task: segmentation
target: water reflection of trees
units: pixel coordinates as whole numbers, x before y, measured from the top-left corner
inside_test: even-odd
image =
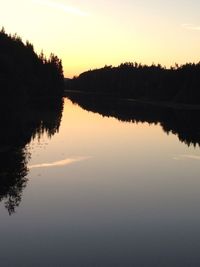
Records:
[[[121,121],[136,123],[139,122],[146,122],[152,124],[160,124],[163,129],[165,133],[172,133],[178,136],[179,140],[189,146],[191,145],[195,146],[200,144],[200,126],[198,122],[200,115],[200,110],[196,110],[179,108],[170,108],[147,104],[129,101],[118,98],[114,98],[97,95],[93,94],[89,94],[67,93],[67,97],[69,97],[73,102],[78,104],[83,108],[90,111],[96,112],[104,116],[111,116],[116,118]]]
[[[26,186],[27,182],[27,177],[28,171],[27,164],[31,156],[27,146],[33,138],[40,138],[45,131],[49,137],[53,136],[59,129],[62,115],[63,103],[63,99],[49,99],[45,98],[45,100],[36,100],[29,103],[21,99],[9,100],[1,100],[0,107],[0,120],[1,124],[0,139],[0,201],[4,201],[5,206],[10,214],[14,213],[16,207],[20,204],[22,196],[23,190]]]

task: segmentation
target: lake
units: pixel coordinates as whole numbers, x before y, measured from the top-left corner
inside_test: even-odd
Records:
[[[200,267],[200,214],[199,210],[200,200],[200,153],[199,144],[200,140],[199,111],[169,110],[146,106],[142,107],[121,101],[114,102],[109,99],[88,96],[69,96],[64,99],[64,104],[59,110],[54,108],[36,115],[31,111],[21,123],[22,113],[10,122],[11,115],[2,119],[5,130],[2,130],[0,157],[2,163],[0,169],[1,178],[0,185],[0,267],[42,267],[46,266],[93,267],[189,267]]]

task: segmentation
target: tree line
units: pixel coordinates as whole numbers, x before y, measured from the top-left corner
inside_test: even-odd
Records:
[[[117,67],[110,66],[106,66],[102,68],[87,71],[67,82],[68,89],[89,92],[106,94],[107,95],[112,95],[122,97],[128,97],[136,99],[156,101],[179,102],[181,103],[200,104],[200,62],[196,64],[192,63],[187,63],[178,67],[177,63],[174,67],[168,68],[164,67],[159,64],[149,66],[136,63],[127,62],[122,64]]]
[[[51,54],[49,58],[46,58],[42,51],[39,55],[34,51],[33,45],[28,41],[24,44],[22,40],[17,34],[11,35],[6,33],[3,27],[0,32],[0,96],[9,97],[9,99],[14,98],[18,96],[23,97],[29,99],[35,97],[57,96],[61,96],[63,94],[64,82],[64,78],[63,74],[62,63],[60,59],[55,55]]]

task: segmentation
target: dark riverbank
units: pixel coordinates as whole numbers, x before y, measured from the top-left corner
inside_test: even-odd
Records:
[[[111,97],[112,99],[116,99],[119,101],[128,103],[132,103],[145,104],[151,106],[155,106],[159,107],[176,109],[189,110],[200,110],[200,104],[193,104],[175,103],[163,101],[149,101],[140,99],[124,98],[107,94],[104,94],[96,92],[95,93],[86,91],[70,90],[64,90],[64,96],[73,95],[73,94],[76,95],[76,94],[81,95],[91,95],[98,97],[98,96],[103,97]]]
[[[176,104],[193,105],[200,105],[200,63],[195,64],[193,63],[188,63],[184,65],[172,67],[168,69],[159,65],[153,65],[149,66],[136,63],[125,63],[117,67],[105,66],[104,68],[87,71],[72,79],[65,81],[66,89],[71,90],[104,94],[124,98],[128,98],[144,102],[152,102],[157,103],[161,102],[165,105],[169,103],[172,106]]]

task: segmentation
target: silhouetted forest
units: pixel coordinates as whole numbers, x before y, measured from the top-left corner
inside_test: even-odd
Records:
[[[19,101],[13,102],[5,102],[0,99],[0,121],[1,125],[0,138],[0,201],[4,201],[5,206],[10,214],[14,213],[16,208],[20,204],[22,196],[23,190],[26,187],[28,170],[27,164],[30,159],[31,155],[27,145],[35,138],[40,138],[45,131],[50,137],[58,132],[61,120],[63,107],[63,100],[61,97],[59,100],[55,101],[51,98],[46,99],[49,100],[33,101],[27,105]]]
[[[3,27],[0,33],[0,97],[9,97],[9,99],[18,97],[22,97],[28,100],[34,97],[44,97],[49,96],[58,97],[63,94],[64,84],[64,79],[63,74],[62,63],[60,59],[52,53],[48,59],[47,59],[41,51],[41,55],[37,55],[32,44],[28,41],[24,44],[19,36],[15,35],[8,35],[5,31]]]
[[[159,65],[153,65],[149,66],[136,63],[124,63],[117,67],[105,66],[104,68],[87,71],[74,78],[70,81],[66,81],[67,89],[88,92],[98,93],[142,100],[159,101],[163,101],[177,103],[200,104],[200,63],[194,64],[189,63],[184,65],[172,67],[168,69]]]
[[[142,122],[146,122],[150,124],[159,124],[167,134],[171,133],[176,134],[179,140],[189,146],[192,145],[194,146],[199,145],[200,147],[200,127],[199,123],[200,114],[200,110],[190,110],[173,108],[169,108],[161,106],[157,106],[149,104],[140,103],[118,98],[97,95],[95,94],[82,94],[78,93],[68,92],[67,96],[73,103],[77,103],[79,105],[84,109],[101,114],[102,116],[113,117],[121,121],[126,122],[135,123]]]

